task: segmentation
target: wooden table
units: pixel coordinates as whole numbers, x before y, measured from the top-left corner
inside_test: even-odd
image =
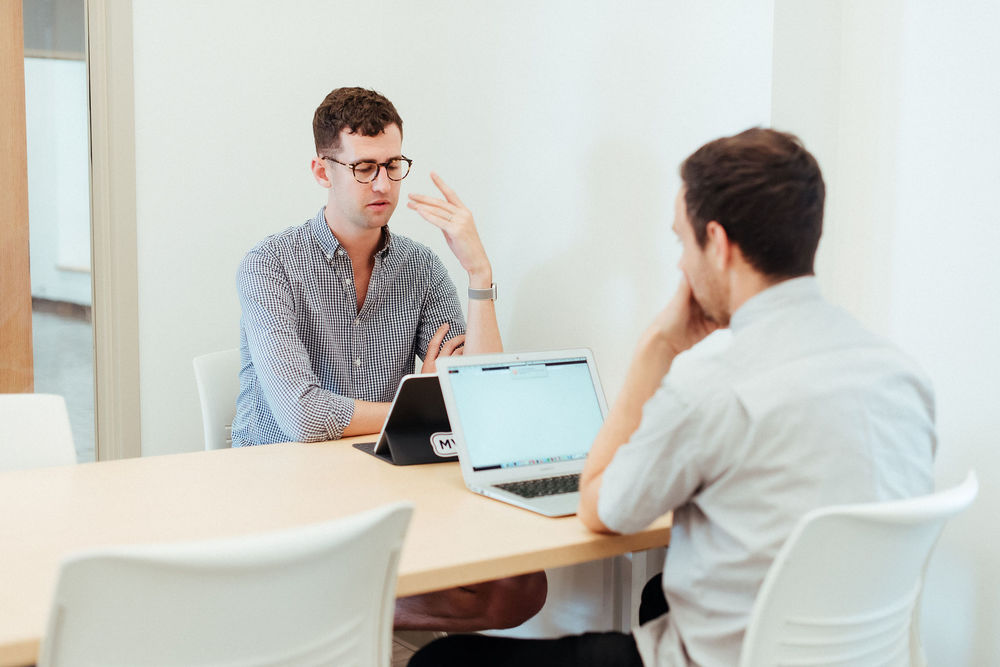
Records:
[[[342,517],[397,500],[412,500],[416,506],[401,557],[396,594],[404,596],[614,556],[668,544],[671,524],[666,516],[641,533],[628,536],[604,536],[591,533],[575,517],[549,518],[471,493],[465,489],[457,463],[395,467],[355,449],[349,444],[369,437],[314,444],[284,444],[95,463],[56,468],[0,473],[0,666],[29,664],[36,661],[61,558],[79,549],[106,545],[170,542],[242,535]]]

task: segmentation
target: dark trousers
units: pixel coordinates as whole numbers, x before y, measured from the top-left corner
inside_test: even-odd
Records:
[[[590,633],[553,639],[519,639],[478,635],[451,635],[428,644],[410,659],[409,667],[465,667],[471,665],[478,667],[531,667],[535,665],[550,667],[568,667],[581,665],[595,667],[643,667],[633,636],[617,632]],[[656,575],[645,586],[642,592],[639,614],[640,625],[669,611],[662,590],[661,575]]]

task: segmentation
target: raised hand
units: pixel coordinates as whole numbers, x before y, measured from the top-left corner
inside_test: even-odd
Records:
[[[429,222],[441,230],[450,249],[470,276],[470,287],[489,287],[492,281],[492,276],[490,263],[477,231],[472,214],[452,189],[435,173],[431,172],[431,179],[446,199],[417,194],[410,194],[407,206]]]

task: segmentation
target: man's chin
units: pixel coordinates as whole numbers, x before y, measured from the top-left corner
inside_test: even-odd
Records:
[[[369,211],[366,217],[369,226],[373,228],[386,226],[391,218],[395,208],[390,208],[390,209],[378,211]]]
[[[724,308],[717,308],[703,299],[699,299],[696,295],[693,295],[694,300],[701,309],[704,315],[705,319],[711,322],[721,328],[726,328],[729,326],[730,314],[726,312]]]
[[[724,307],[714,308],[714,307],[709,310],[705,310],[706,318],[720,328],[728,328],[731,314]]]
[[[727,314],[716,314],[708,317],[708,319],[716,325],[720,329],[725,329],[729,327],[730,321],[730,316]]]

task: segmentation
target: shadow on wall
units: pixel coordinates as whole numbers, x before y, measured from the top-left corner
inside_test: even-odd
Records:
[[[508,349],[517,350],[586,346],[595,350],[606,393],[612,399],[621,384],[635,341],[651,320],[652,315],[664,306],[675,288],[668,280],[678,254],[670,252],[673,193],[659,176],[664,171],[661,159],[647,148],[602,141],[589,152],[579,173],[585,181],[585,201],[574,208],[584,213],[574,232],[565,236],[559,244],[535,255],[544,258],[526,271],[516,290],[516,308],[509,314],[510,333],[505,342]],[[612,171],[618,171],[618,179],[608,177]],[[621,178],[621,169],[633,177]]]

